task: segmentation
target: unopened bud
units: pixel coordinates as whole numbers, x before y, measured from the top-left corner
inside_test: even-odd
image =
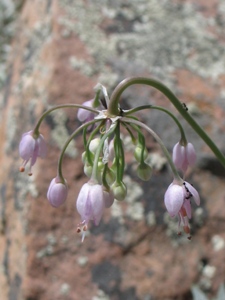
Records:
[[[121,201],[125,199],[127,193],[127,189],[125,184],[121,181],[119,182],[115,181],[112,186],[111,189],[113,193],[115,199],[119,201]]]
[[[93,168],[90,164],[86,163],[85,162],[84,168],[84,172],[86,176],[90,178],[91,177]]]
[[[147,148],[145,146],[144,151],[143,151],[143,147],[139,144],[138,144],[135,149],[134,152],[134,156],[137,161],[138,162],[142,162],[147,158],[148,154]],[[143,154],[141,153],[143,152]]]
[[[137,169],[137,174],[140,179],[144,181],[148,181],[151,177],[152,173],[152,169],[151,166],[147,165],[149,164],[143,163],[139,165]]]
[[[89,145],[89,148],[92,153],[95,153],[98,147],[100,142],[100,138],[95,138],[92,140],[91,141]]]

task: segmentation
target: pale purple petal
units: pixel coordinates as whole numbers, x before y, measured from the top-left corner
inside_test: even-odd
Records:
[[[23,135],[19,146],[19,153],[21,157],[22,158],[27,161],[28,160],[30,159],[33,153],[35,146],[35,139],[28,133]]]
[[[197,191],[192,185],[185,181],[185,184],[187,188],[192,195],[194,199],[196,204],[199,205],[200,205],[200,197],[198,192]]]
[[[191,211],[191,205],[190,200],[186,199],[184,201],[183,207],[184,207],[186,212],[189,219],[191,219],[192,214]]]
[[[170,216],[173,217],[178,214],[178,213],[182,206],[184,201],[184,196],[183,187],[177,184],[174,184],[170,185],[165,194],[164,198],[164,202],[168,212],[169,212]]]
[[[68,189],[66,185],[60,182],[56,182],[56,178],[54,178],[51,182],[47,193],[47,197],[50,203],[53,207],[58,207],[63,204],[66,200],[68,192]]]
[[[192,143],[188,143],[186,147],[186,154],[187,160],[190,166],[194,165],[196,161],[196,153],[194,147]]]
[[[38,146],[38,156],[42,158],[46,157],[47,151],[47,146],[45,141],[43,135],[40,134],[37,140]]]
[[[185,156],[185,150],[183,146],[181,146],[179,142],[174,146],[172,155],[173,161],[175,165],[179,170],[180,168],[181,170],[182,166]]]
[[[93,220],[95,225],[98,225],[102,217],[103,212],[105,205],[103,197],[103,190],[101,185],[97,184],[98,185],[93,185],[93,187],[91,190],[90,195],[91,193],[91,197],[93,212]]]
[[[101,219],[103,212],[105,206],[103,196],[103,191],[102,186],[98,184],[86,183],[85,183],[82,187],[79,194],[77,199],[76,206],[78,211],[81,216],[82,221],[84,221],[87,223],[91,220],[93,220],[95,225],[98,225]]]
[[[91,112],[91,111],[81,108],[78,109],[77,117],[80,122],[82,122],[93,119],[94,117],[94,113]],[[89,107],[93,107],[93,103],[94,99],[86,101],[81,105]]]
[[[88,197],[89,189],[90,184],[89,183],[85,183],[82,187],[79,193],[76,203],[76,207],[78,212],[81,216],[82,221],[84,220],[85,208],[86,202]]]

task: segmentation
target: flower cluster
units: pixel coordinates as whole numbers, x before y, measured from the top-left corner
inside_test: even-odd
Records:
[[[148,151],[145,142],[145,137],[142,131],[144,129],[153,136],[155,140],[159,143],[167,159],[173,173],[174,179],[172,183],[168,188],[165,194],[164,200],[166,208],[171,217],[177,216],[179,220],[179,227],[178,234],[182,225],[184,232],[190,237],[191,201],[192,197],[198,206],[200,203],[199,195],[195,188],[183,179],[189,166],[193,166],[196,160],[196,154],[193,145],[187,141],[181,125],[177,119],[170,112],[165,109],[151,105],[143,106],[128,110],[122,110],[118,103],[121,94],[124,88],[134,83],[130,82],[126,85],[122,82],[113,93],[110,101],[105,88],[101,84],[97,85],[95,98],[84,102],[83,105],[71,104],[59,106],[52,108],[43,114],[37,124],[34,130],[28,132],[23,135],[19,146],[19,153],[23,160],[20,171],[23,172],[27,163],[30,162],[29,171],[30,176],[32,173],[31,169],[38,157],[42,158],[46,156],[46,144],[44,138],[39,132],[39,128],[42,121],[46,115],[57,109],[65,107],[78,108],[78,119],[82,124],[74,131],[66,142],[61,152],[58,163],[57,175],[51,182],[47,194],[47,198],[50,204],[54,207],[58,207],[66,201],[68,190],[67,182],[62,173],[62,165],[64,154],[69,144],[79,132],[83,132],[84,148],[82,159],[84,166],[84,173],[88,178],[87,182],[83,185],[77,198],[76,205],[77,210],[81,217],[81,220],[77,227],[77,232],[81,232],[83,242],[90,220],[97,226],[102,217],[105,208],[111,207],[115,200],[123,202],[127,193],[127,188],[123,180],[125,165],[125,154],[124,145],[121,136],[121,127],[124,127],[127,133],[131,138],[134,145],[134,157],[137,163],[137,176],[141,179],[147,181],[151,178],[152,172],[152,168],[147,161]],[[172,157],[159,137],[152,129],[137,119],[134,113],[143,109],[157,109],[162,110],[173,118],[180,129],[181,135],[180,141],[174,146],[173,150]],[[179,101],[178,108],[182,107]]]

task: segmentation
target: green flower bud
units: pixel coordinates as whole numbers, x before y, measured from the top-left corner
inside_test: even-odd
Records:
[[[100,142],[100,138],[95,138],[92,140],[91,141],[89,145],[89,148],[92,153],[96,153],[96,151],[98,147]]]
[[[84,172],[86,176],[90,178],[92,174],[93,167],[88,163],[85,163],[84,168]]]
[[[108,168],[106,172],[106,180],[109,185],[112,185],[115,180],[115,172],[110,168]]]
[[[148,153],[147,148],[145,147],[142,155],[143,146],[140,144],[138,144],[135,149],[134,152],[134,156],[137,161],[137,162],[141,162],[145,161],[146,157],[147,159]]]
[[[144,181],[148,181],[151,177],[152,173],[152,169],[151,166],[145,163],[143,163],[139,165],[137,169],[137,174],[140,179]]]
[[[83,164],[85,164],[87,160],[87,155],[85,150],[82,154],[82,160]]]
[[[115,199],[119,201],[121,201],[125,199],[127,193],[127,189],[125,184],[121,181],[119,182],[115,181],[112,186],[111,189],[111,190],[113,193]]]

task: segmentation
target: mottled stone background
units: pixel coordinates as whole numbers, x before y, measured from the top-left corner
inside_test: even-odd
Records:
[[[22,133],[31,129],[42,112],[52,105],[69,102],[81,103],[94,95],[93,88],[99,81],[106,86],[110,95],[115,86],[125,77],[139,75],[157,78],[166,84],[188,106],[189,111],[213,139],[221,150],[225,151],[225,0],[40,0],[0,0],[0,166],[0,300],[7,300],[156,300],[192,300],[191,287],[196,284],[210,299],[215,295],[221,283],[225,282],[225,172],[208,148],[183,120],[189,141],[194,143],[198,153],[197,165],[188,173],[188,179],[200,192],[202,203],[200,208],[195,207],[191,226],[193,237],[191,242],[184,236],[176,236],[177,222],[169,218],[163,203],[163,196],[172,176],[159,147],[149,137],[147,143],[151,161],[155,167],[152,179],[146,183],[140,182],[135,173],[135,163],[131,151],[127,157],[127,171],[125,179],[128,186],[128,194],[124,203],[115,203],[112,208],[107,210],[99,227],[91,227],[84,244],[76,233],[76,225],[80,220],[74,206],[79,189],[86,180],[82,169],[81,156],[83,149],[81,135],[72,143],[64,160],[64,172],[70,188],[67,203],[59,209],[54,209],[47,203],[46,194],[49,183],[56,173],[57,159],[66,137],[79,125],[76,119],[76,111],[68,110],[52,113],[42,125],[41,131],[48,141],[48,158],[37,162],[32,178],[18,172],[21,161],[18,155],[18,146]],[[152,88],[136,86],[127,90],[122,96],[122,107],[128,107],[149,103],[161,105],[177,113],[165,97]],[[142,113],[140,117],[160,135],[170,151],[179,138],[179,132],[168,117],[156,111]],[[129,139],[124,137],[124,142],[128,149],[132,149]]]

